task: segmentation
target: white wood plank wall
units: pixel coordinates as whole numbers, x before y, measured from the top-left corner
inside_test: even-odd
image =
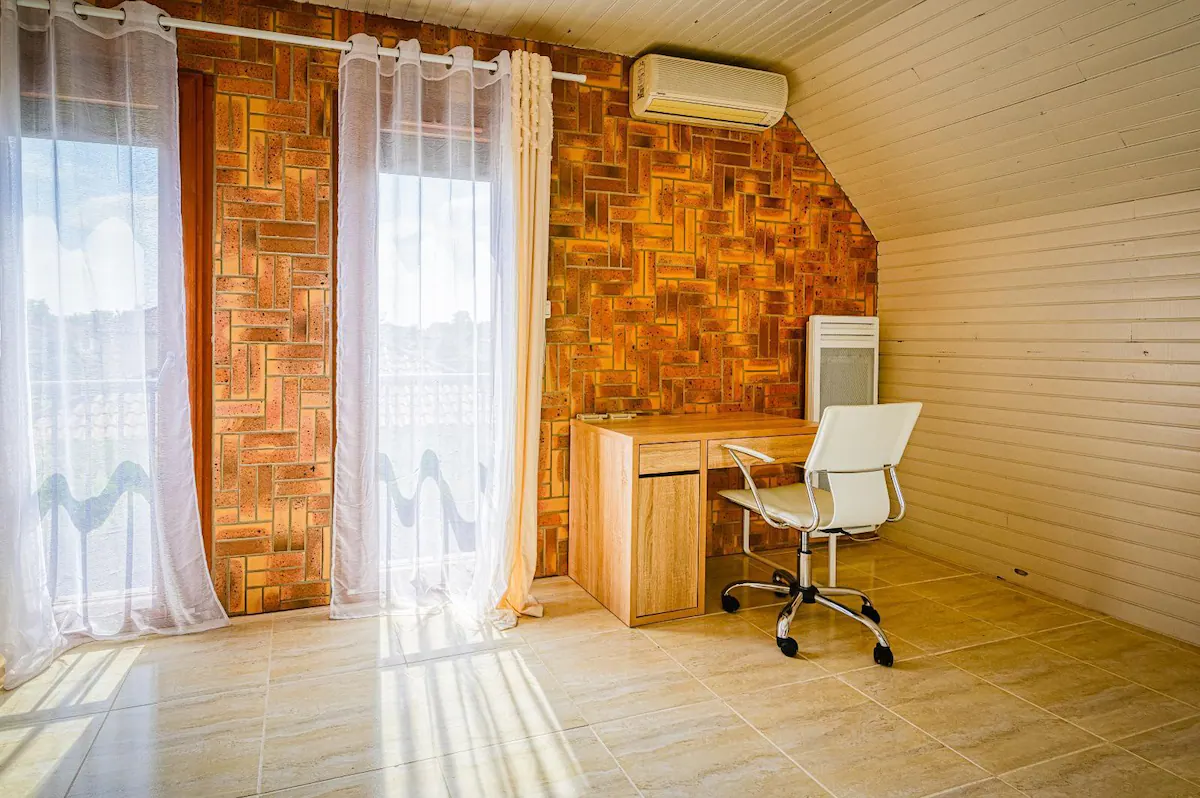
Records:
[[[918,400],[925,406],[900,472],[910,507],[908,517],[887,534],[904,545],[977,568],[1200,645],[1200,190],[1084,210],[884,242],[880,247],[881,401]]]

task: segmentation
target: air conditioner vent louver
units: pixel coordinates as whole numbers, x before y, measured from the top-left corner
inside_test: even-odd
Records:
[[[760,131],[771,127],[782,117],[788,96],[786,77],[776,73],[660,55],[647,55],[633,63],[631,79],[631,113],[635,118],[668,120],[691,124]]]

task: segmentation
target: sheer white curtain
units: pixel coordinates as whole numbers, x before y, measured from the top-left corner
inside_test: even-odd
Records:
[[[85,20],[74,14],[70,0],[56,0],[49,11],[16,8],[14,0],[0,0],[0,360],[0,652],[6,663],[5,688],[12,688],[39,672],[64,649],[91,638],[197,631],[229,623],[213,591],[203,552],[194,479],[187,376],[177,111],[177,60],[174,36],[158,26],[159,9],[144,3],[124,3],[125,20]]]
[[[332,617],[350,617],[451,604],[477,620],[494,610],[506,587],[505,528],[511,505],[515,382],[515,288],[509,115],[509,62],[502,54],[497,72],[474,69],[471,48],[454,48],[452,66],[421,64],[416,40],[402,43],[400,58],[377,57],[375,39],[359,34],[341,61],[339,91],[337,438],[333,533]]]

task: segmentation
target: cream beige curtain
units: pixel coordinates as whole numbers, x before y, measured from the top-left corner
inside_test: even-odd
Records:
[[[537,560],[537,498],[539,434],[545,342],[544,305],[547,293],[550,172],[552,119],[550,58],[519,50],[511,53],[511,158],[513,173],[517,293],[515,433],[515,447],[512,503],[507,532],[509,581],[500,607],[524,614],[540,616],[543,608],[530,593]]]

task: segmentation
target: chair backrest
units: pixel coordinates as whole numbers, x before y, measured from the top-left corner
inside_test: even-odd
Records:
[[[825,473],[834,502],[834,517],[821,525],[821,529],[874,527],[886,522],[890,512],[890,503],[884,470],[899,463],[921,409],[921,404],[913,402],[854,406],[829,406],[823,413],[813,447],[804,465],[807,471]]]

